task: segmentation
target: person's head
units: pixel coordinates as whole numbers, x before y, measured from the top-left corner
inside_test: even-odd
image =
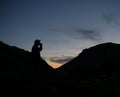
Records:
[[[40,45],[41,40],[36,39],[34,42],[35,45]]]

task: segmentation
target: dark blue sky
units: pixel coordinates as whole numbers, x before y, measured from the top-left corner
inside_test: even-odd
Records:
[[[7,43],[11,45],[14,45],[24,49],[30,51],[33,44],[34,39],[38,38],[42,41],[44,46],[44,50],[42,51],[42,55],[47,61],[56,62],[62,64],[70,59],[71,59],[76,56],[85,48],[95,45],[99,43],[107,42],[111,42],[120,43],[120,0],[0,0],[0,40]]]

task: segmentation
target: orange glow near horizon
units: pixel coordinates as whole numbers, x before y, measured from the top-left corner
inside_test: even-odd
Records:
[[[64,64],[61,64],[49,61],[50,60],[46,60],[46,61],[51,67],[55,69],[58,68]]]

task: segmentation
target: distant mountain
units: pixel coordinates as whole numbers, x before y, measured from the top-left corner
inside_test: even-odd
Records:
[[[62,71],[64,72],[65,70],[66,74],[68,71],[68,73],[73,72],[71,73],[78,72],[83,73],[84,71],[84,73],[89,71],[89,72],[91,71],[100,69],[101,70],[102,68],[102,72],[104,69],[104,71],[109,70],[118,69],[118,68],[120,65],[120,59],[119,61],[120,55],[120,44],[110,43],[105,43],[97,45],[96,46],[85,49],[75,58],[69,62],[65,64],[59,68],[58,67],[58,71]]]
[[[14,46],[10,46],[0,41],[0,78],[3,79],[9,79],[7,80],[12,79],[18,80],[25,79],[32,79],[33,70],[34,71],[36,71],[32,68],[34,68],[34,65],[36,65],[33,59],[32,60],[31,52],[26,51],[22,49],[18,48]],[[43,76],[49,76],[53,70],[52,67],[51,67],[42,59],[41,58],[39,66],[39,70],[37,78],[40,79],[42,79]]]
[[[113,96],[119,97],[120,95],[120,44],[110,43],[104,43],[102,44],[96,45],[96,46],[85,49],[75,58],[69,62],[65,64],[56,70],[59,76],[60,79],[61,77],[61,83],[62,81],[64,82],[64,86],[69,83],[69,85],[74,86],[68,91],[74,91],[76,95],[85,95],[82,97],[108,97],[109,94],[110,96],[111,97],[115,97]],[[61,86],[63,86],[62,84]]]

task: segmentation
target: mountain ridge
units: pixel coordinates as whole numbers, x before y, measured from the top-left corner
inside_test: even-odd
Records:
[[[93,55],[94,57],[95,55],[98,56],[97,54],[99,54],[99,56],[106,55],[107,58],[109,53],[110,55],[110,52],[117,52],[114,50],[120,51],[120,44],[112,43],[113,42],[109,42],[107,43],[102,43],[89,48],[84,49],[77,57],[67,63],[60,67],[61,68],[68,64],[74,60],[78,59],[79,58],[80,60],[80,57],[85,56],[85,57],[89,57]],[[88,55],[87,56],[87,54],[88,54]],[[90,54],[90,55],[89,56],[89,54]]]
[[[7,43],[0,42],[0,60],[1,66],[0,64],[0,69],[2,73],[1,74],[2,77],[6,78],[10,79],[8,78],[15,79],[32,79],[32,72],[35,70],[33,70],[35,63],[33,59],[32,58],[31,52],[25,50],[17,47],[16,46],[12,46],[5,44]],[[46,61],[41,58],[40,62],[39,66],[40,64],[39,71],[39,75],[41,75],[41,76],[46,74],[48,72],[54,71],[51,69],[53,68],[49,66]]]
[[[69,62],[57,69],[54,69],[48,65],[45,61],[41,59],[40,62],[39,67],[39,71],[36,75],[34,80],[33,78],[33,74],[35,62],[32,60],[31,53],[22,49],[12,46],[10,46],[2,42],[0,42],[0,76],[1,80],[5,80],[8,81],[4,84],[3,85],[2,89],[5,93],[7,92],[11,94],[9,95],[15,95],[16,96],[13,91],[14,91],[21,96],[25,95],[29,96],[33,95],[33,97],[35,97],[36,94],[40,96],[44,95],[47,97],[99,97],[120,97],[120,66],[120,59],[119,61],[120,55],[120,44],[113,43],[109,43],[99,44],[95,46],[85,49],[75,58]],[[12,85],[10,81],[10,79],[12,81]],[[17,84],[14,83],[17,82]],[[10,88],[13,87],[13,89]],[[46,92],[45,94],[43,93]]]
[[[105,43],[99,44],[95,46],[85,49],[75,58],[62,66],[56,70],[59,72],[64,73],[63,75],[69,74],[68,75],[72,73],[73,75],[75,72],[75,75],[79,75],[83,74],[85,77],[85,74],[89,75],[89,74],[94,72],[94,73],[98,72],[98,71],[102,73],[103,72],[112,71],[114,67],[115,70],[119,70],[119,66],[120,62],[119,63],[120,51],[120,44],[113,43],[109,42],[110,43]]]

